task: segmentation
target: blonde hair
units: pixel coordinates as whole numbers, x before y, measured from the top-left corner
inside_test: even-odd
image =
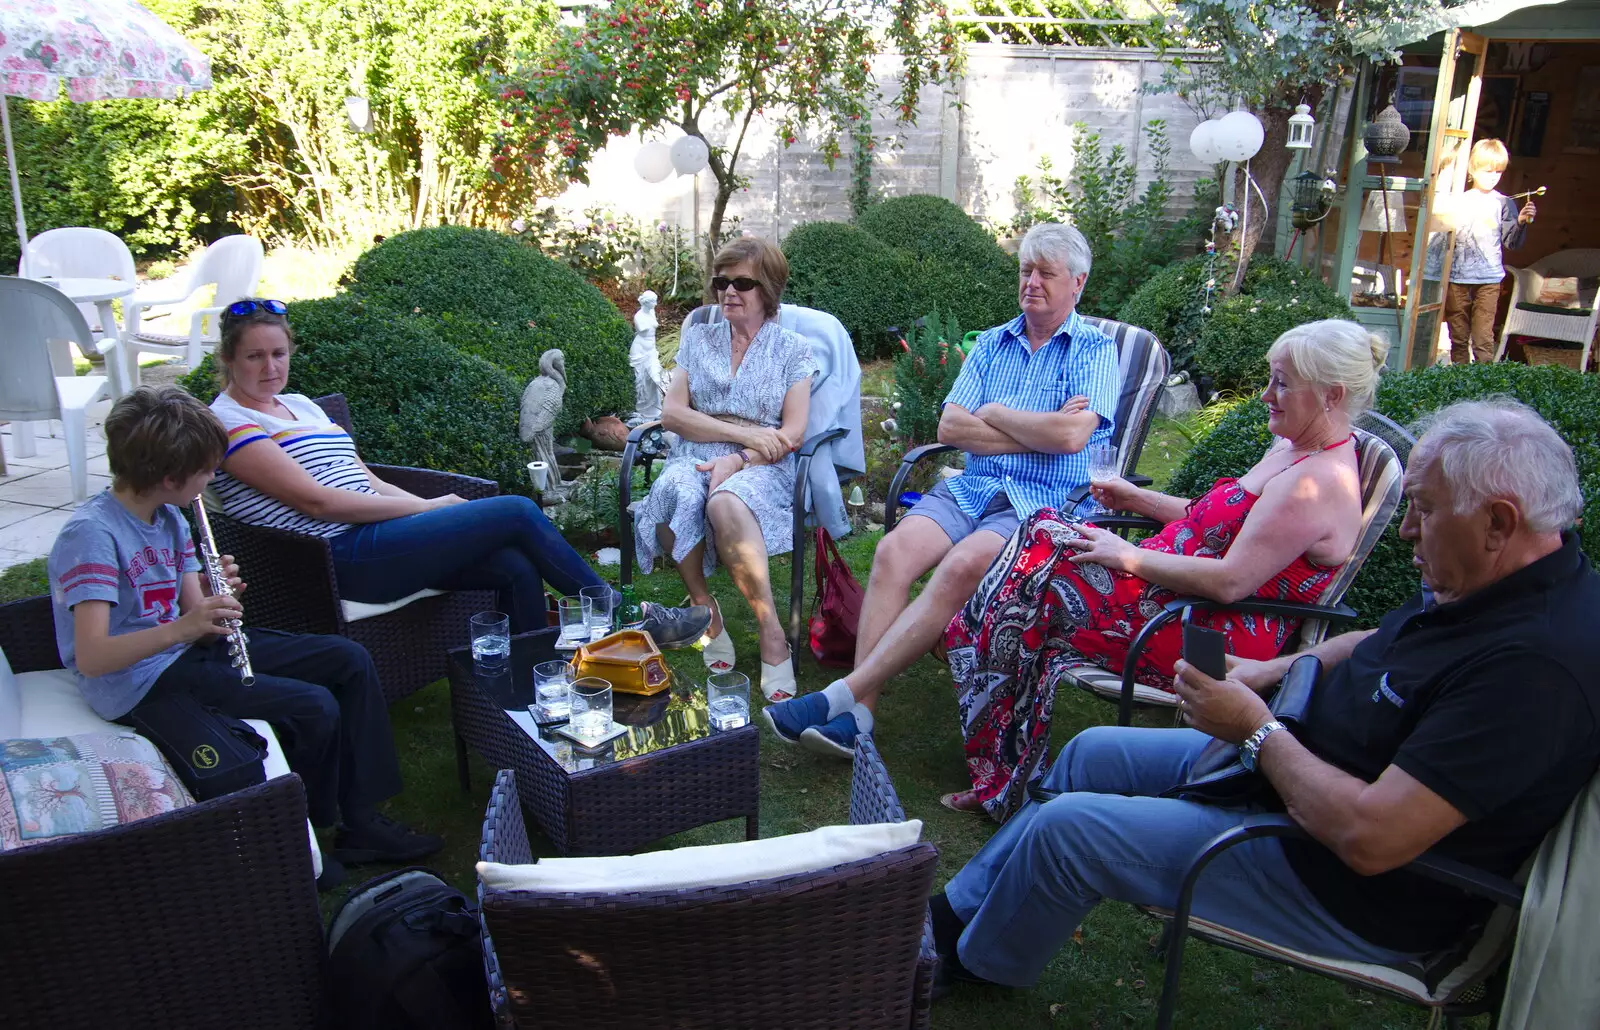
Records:
[[[1503,172],[1508,165],[1509,157],[1507,149],[1503,142],[1495,138],[1487,138],[1477,141],[1471,148],[1468,161],[1468,172],[1474,174],[1481,172]]]
[[[1348,320],[1328,319],[1303,324],[1287,331],[1274,341],[1267,354],[1268,361],[1279,359],[1285,360],[1297,377],[1323,390],[1342,385],[1345,391],[1342,408],[1352,416],[1369,407],[1377,387],[1380,371],[1390,346],[1387,338],[1369,332],[1359,324]]]

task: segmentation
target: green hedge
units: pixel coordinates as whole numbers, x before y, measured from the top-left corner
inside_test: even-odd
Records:
[[[392,311],[348,295],[290,303],[288,315],[298,342],[287,391],[314,396],[342,392],[349,402],[356,438],[363,458],[369,462],[430,468],[493,479],[507,492],[526,493],[525,448],[518,437],[520,384],[512,375],[486,361],[442,344],[426,319],[396,317]],[[181,382],[185,388],[208,403],[215,395],[214,360],[210,355]]]
[[[1266,380],[1265,352],[1283,331],[1305,322],[1328,318],[1353,318],[1350,306],[1318,277],[1300,266],[1263,253],[1253,257],[1237,295],[1225,296],[1222,289],[1232,281],[1234,265],[1218,259],[1212,272],[1216,285],[1210,297],[1211,312],[1205,312],[1208,262],[1204,255],[1177,262],[1158,272],[1126,301],[1118,318],[1149,330],[1161,340],[1171,356],[1173,368],[1211,376],[1215,390],[1250,391]]]
[[[784,301],[826,311],[836,316],[850,333],[859,356],[864,359],[887,356],[898,350],[893,337],[884,330],[891,326],[910,326],[915,303],[910,281],[917,270],[915,260],[896,251],[859,228],[842,223],[815,222],[798,225],[784,238],[783,247],[791,272],[784,296]]]
[[[538,359],[547,348],[563,350],[568,384],[562,420],[555,426],[558,433],[574,432],[583,418],[631,410],[634,398],[632,372],[627,357],[633,330],[614,305],[572,269],[501,233],[446,225],[403,233],[388,239],[357,259],[351,274],[350,293],[370,303],[390,309],[399,320],[424,324],[421,331],[434,335],[460,351],[481,357],[510,373],[520,386],[539,374]]]
[[[1600,378],[1553,366],[1530,367],[1510,362],[1484,365],[1444,366],[1384,376],[1374,406],[1401,425],[1411,425],[1424,415],[1454,401],[1502,394],[1517,398],[1537,410],[1574,449],[1583,496],[1585,525],[1600,525],[1600,425],[1593,416],[1600,408]],[[1211,434],[1197,443],[1174,475],[1170,491],[1179,496],[1198,496],[1219,477],[1240,475],[1258,459],[1270,443],[1265,407],[1254,399],[1225,415]],[[1372,625],[1385,613],[1401,604],[1416,591],[1419,579],[1411,564],[1411,544],[1398,539],[1399,514],[1360,573],[1347,599],[1362,615],[1362,625]],[[1600,562],[1600,534],[1590,534],[1583,544],[1592,561]]]

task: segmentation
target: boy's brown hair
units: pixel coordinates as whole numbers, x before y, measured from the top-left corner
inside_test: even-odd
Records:
[[[205,404],[175,385],[155,387],[143,386],[116,402],[104,423],[108,461],[116,486],[144,494],[163,486],[167,479],[181,480],[220,465],[227,448],[227,433],[219,419]]]

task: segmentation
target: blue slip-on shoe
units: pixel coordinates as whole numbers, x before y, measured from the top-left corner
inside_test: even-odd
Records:
[[[857,722],[853,713],[847,712],[822,725],[814,725],[807,728],[800,734],[800,744],[808,750],[821,754],[853,760],[856,740],[859,734]]]
[[[819,726],[826,722],[829,704],[825,695],[819,691],[798,698],[767,705],[761,711],[768,725],[779,739],[790,744],[799,744],[803,732],[812,727]]]

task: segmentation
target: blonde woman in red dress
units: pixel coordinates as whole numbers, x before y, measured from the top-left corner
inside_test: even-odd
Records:
[[[1262,394],[1274,441],[1257,463],[1239,478],[1220,479],[1202,496],[1190,501],[1139,488],[1119,479],[1092,487],[1097,500],[1110,509],[1146,515],[1165,524],[1161,531],[1137,545],[1046,508],[1025,522],[990,567],[977,591],[946,629],[945,643],[956,689],[972,789],[942,798],[946,806],[1005,820],[1025,799],[1026,785],[1048,770],[1049,730],[1056,686],[1070,669],[1093,666],[1121,674],[1132,639],[1168,600],[1186,595],[1226,602],[1252,597],[1311,602],[1350,556],[1359,536],[1362,510],[1352,420],[1371,400],[1388,343],[1351,321],[1327,320],[1299,326],[1280,337],[1268,352],[1270,379]],[[1196,615],[1195,622],[1224,632],[1229,654],[1257,660],[1275,657],[1299,620],[1233,612]],[[1153,634],[1139,660],[1137,682],[1170,690],[1174,663],[1181,655],[1181,628],[1176,621]]]

